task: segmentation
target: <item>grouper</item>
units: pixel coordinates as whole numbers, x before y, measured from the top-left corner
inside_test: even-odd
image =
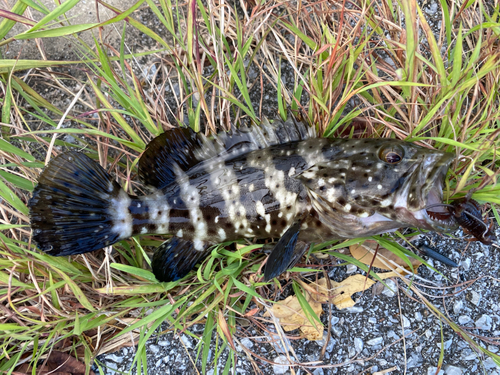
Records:
[[[188,128],[175,128],[167,131],[152,140],[138,162],[138,178],[154,191],[148,196],[129,195],[104,168],[82,152],[71,151],[60,154],[47,165],[40,176],[29,205],[33,237],[41,250],[56,257],[90,252],[140,234],[170,234],[169,239],[156,249],[152,261],[153,272],[159,281],[173,281],[182,278],[209,254],[211,248],[218,243],[246,238],[278,238],[265,264],[264,279],[270,280],[295,265],[313,244],[331,240],[364,237],[392,231],[406,226],[441,232],[451,231],[457,227],[456,220],[448,219],[425,208],[438,206],[443,200],[442,184],[454,155],[400,140],[379,138],[339,139],[319,138],[311,128],[291,118],[286,121],[278,120],[236,129],[231,132],[207,137]]]

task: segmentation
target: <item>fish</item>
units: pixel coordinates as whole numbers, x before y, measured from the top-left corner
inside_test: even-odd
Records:
[[[70,151],[62,153],[51,160],[41,173],[29,204],[32,232],[39,249],[52,256],[65,256],[85,253],[103,248],[136,235],[149,234],[162,234],[171,236],[155,250],[151,263],[153,272],[158,281],[167,282],[182,279],[209,254],[215,244],[246,238],[279,238],[265,263],[263,279],[269,281],[294,266],[310,248],[312,244],[328,241],[371,236],[410,227],[446,233],[457,228],[456,220],[442,219],[427,211],[426,207],[439,205],[443,200],[442,184],[455,154],[431,149],[397,139],[373,138],[344,139],[318,137],[312,128],[293,118],[284,120],[264,120],[258,125],[244,126],[209,137],[188,128],[173,128],[154,138],[147,146],[138,162],[138,177],[142,183],[152,189],[151,194],[140,196],[128,194],[104,168],[82,152]]]

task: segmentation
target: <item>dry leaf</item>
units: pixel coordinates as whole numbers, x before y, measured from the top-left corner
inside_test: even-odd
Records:
[[[218,327],[219,327],[226,338],[229,344],[234,351],[236,351],[234,344],[233,338],[228,325],[226,321],[222,311],[219,308],[218,315]]]
[[[315,300],[320,303],[325,303],[329,302],[334,304],[338,309],[342,309],[354,306],[355,302],[352,300],[351,296],[355,293],[363,291],[371,287],[375,282],[375,281],[362,275],[357,274],[349,277],[340,283],[330,280],[332,289],[328,289],[326,278],[321,279],[316,283],[309,284],[308,289],[312,288],[316,292],[311,294]],[[399,276],[396,272],[388,272],[384,273],[376,273],[382,279]]]
[[[357,274],[349,277],[340,283],[331,280],[332,290],[328,294],[326,279],[320,279],[316,285],[321,293],[315,297],[324,303],[330,300],[338,309],[342,309],[354,306],[355,302],[352,300],[351,296],[355,293],[366,290],[372,286],[375,282],[365,276]]]
[[[393,265],[393,268],[397,267],[393,263],[405,268],[408,268],[407,263],[402,259],[390,251],[380,246],[378,248],[377,255],[371,266],[386,270],[390,270],[392,269],[385,264]],[[378,245],[376,241],[366,241],[360,245],[353,245],[349,247],[352,256],[356,259],[367,265],[370,265],[373,259],[375,251]],[[415,271],[421,263],[420,261],[414,258],[408,257]]]
[[[306,313],[302,309],[296,296],[288,296],[285,300],[274,304],[271,310],[274,316],[279,319],[280,323],[285,331],[291,331],[299,328],[304,337],[309,340],[319,340],[323,338],[323,325],[315,320],[314,322],[316,326],[313,326],[307,317]],[[304,293],[307,301],[318,317],[323,313],[321,303],[313,299],[307,290]],[[268,317],[272,315],[268,310],[264,315]]]
[[[84,375],[86,370],[86,366],[70,355],[66,353],[53,350],[50,354],[44,366],[38,366],[36,372],[37,375]],[[32,370],[27,362],[16,369],[16,373],[22,373],[31,374]],[[90,375],[94,375],[94,371],[90,370]]]
[[[323,278],[316,283],[307,283],[299,281],[305,292],[304,294],[307,301],[318,317],[323,313],[322,307],[322,303],[333,303],[338,309],[342,309],[354,306],[355,304],[351,297],[355,293],[368,289],[376,282],[371,279],[359,274],[351,276],[340,283],[330,280],[331,289],[328,288],[327,279]],[[279,321],[285,331],[291,331],[299,328],[304,337],[310,340],[319,340],[323,338],[323,325],[315,320],[316,327],[312,325],[302,308],[296,296],[289,296],[285,300],[275,303],[270,311],[264,313],[264,317],[270,317],[272,313]],[[396,272],[377,273],[377,275],[383,279],[400,275]]]

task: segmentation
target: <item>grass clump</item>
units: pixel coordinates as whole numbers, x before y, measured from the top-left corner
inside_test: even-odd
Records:
[[[30,2],[17,2],[11,10],[1,12],[4,20],[0,22],[0,47],[9,48],[14,42],[27,39],[70,38],[80,58],[74,61],[0,59],[1,110],[0,169],[1,222],[0,245],[0,304],[3,316],[0,320],[0,371],[8,373],[23,361],[36,368],[52,349],[68,350],[85,361],[88,369],[95,354],[114,351],[132,337],[138,344],[134,367],[146,373],[145,344],[165,320],[172,330],[192,335],[199,343],[193,363],[201,363],[202,372],[207,370],[211,337],[218,335],[212,363],[216,366],[226,347],[232,348],[223,373],[235,365],[235,335],[240,320],[246,320],[265,330],[262,320],[253,316],[273,297],[271,285],[258,282],[263,257],[258,245],[244,243],[219,245],[194,273],[178,282],[158,284],[148,269],[149,249],[162,243],[160,236],[140,236],[114,245],[115,253],[103,251],[67,259],[50,257],[37,251],[30,239],[28,200],[41,167],[59,150],[69,147],[85,148],[85,152],[114,173],[128,193],[145,193],[135,177],[138,157],[149,140],[171,126],[186,125],[207,134],[228,129],[239,122],[292,114],[315,126],[323,136],[363,136],[400,138],[456,153],[457,157],[447,181],[446,198],[463,196],[470,192],[479,201],[500,204],[500,188],[496,183],[499,170],[500,122],[499,101],[500,52],[498,42],[498,10],[482,2],[439,3],[443,27],[438,30],[430,26],[425,13],[415,1],[333,3],[319,2],[243,3],[239,8],[208,2],[139,1],[128,10],[119,10],[103,2],[99,5],[113,16],[99,23],[80,24],[66,14],[78,5],[78,0],[68,0],[51,10]],[[152,50],[140,53],[127,51],[126,36],[132,29],[157,44]],[[33,84],[60,89],[72,100],[66,108],[59,108],[33,88]],[[101,32],[111,25],[121,32],[121,43],[116,46],[107,45]],[[137,15],[147,11],[153,14],[164,34],[138,21]],[[486,351],[457,325],[446,321],[477,350]],[[78,77],[69,77],[60,70],[63,65],[77,66]],[[206,324],[202,335],[190,334],[189,327],[200,322]],[[85,31],[94,35],[92,44],[77,34]],[[27,11],[41,12],[40,22],[32,20]],[[150,62],[148,69],[136,62],[138,58]],[[498,356],[487,352],[499,364]]]

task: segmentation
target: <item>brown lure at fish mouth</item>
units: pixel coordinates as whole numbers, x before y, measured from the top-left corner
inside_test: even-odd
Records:
[[[478,202],[468,197],[464,197],[453,201],[449,204],[437,204],[432,207],[428,207],[428,209],[438,207],[442,207],[446,208],[446,211],[434,211],[428,210],[430,216],[437,220],[446,221],[454,221],[468,234],[474,237],[478,241],[486,245],[491,245],[493,241],[497,240],[496,236],[493,232],[488,224],[484,222],[482,217],[481,208]]]
[[[159,281],[173,281],[183,277],[210,253],[211,245],[243,238],[280,238],[271,253],[264,270],[264,280],[270,280],[293,266],[312,244],[337,239],[364,237],[384,233],[408,226],[444,232],[457,228],[456,221],[439,220],[425,208],[442,202],[442,184],[454,155],[394,139],[337,139],[317,138],[312,129],[293,119],[271,123],[265,119],[260,126],[245,127],[215,136],[210,139],[187,128],[172,129],[153,139],[139,160],[138,175],[143,183],[155,189],[151,195],[137,196],[127,194],[108,172],[82,152],[67,152],[59,155],[49,163],[41,174],[29,204],[33,237],[40,249],[53,256],[80,254],[99,249],[138,234],[168,234],[173,236],[156,250],[152,260],[153,272]]]

